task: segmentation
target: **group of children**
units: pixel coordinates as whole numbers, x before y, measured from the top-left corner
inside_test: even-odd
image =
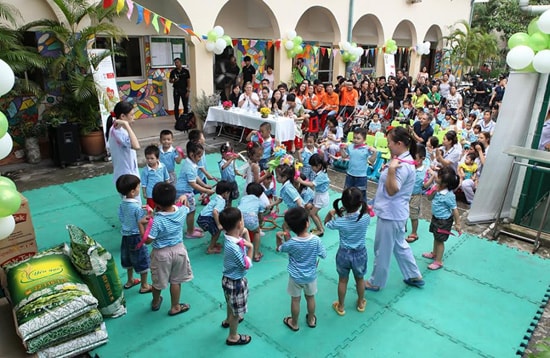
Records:
[[[247,310],[248,285],[246,279],[247,270],[262,259],[261,242],[263,219],[282,203],[287,207],[281,232],[276,233],[277,251],[289,253],[289,281],[287,290],[291,297],[291,315],[284,318],[283,323],[293,331],[299,330],[300,295],[303,289],[307,304],[306,323],[311,328],[316,327],[315,304],[317,259],[327,257],[321,238],[327,228],[339,231],[340,244],[336,258],[338,275],[338,299],[332,306],[338,315],[345,315],[345,298],[350,269],[354,275],[358,295],[355,308],[362,313],[366,306],[364,277],[367,267],[366,234],[372,213],[367,204],[366,190],[367,184],[366,165],[376,154],[376,149],[365,144],[368,129],[359,127],[354,130],[352,143],[318,143],[313,136],[305,136],[305,147],[297,154],[303,165],[299,174],[296,164],[275,156],[278,143],[271,135],[271,125],[266,122],[248,136],[247,163],[238,169],[236,162],[241,157],[228,142],[221,145],[219,165],[221,180],[216,179],[207,171],[203,133],[197,129],[190,132],[185,155],[179,147],[174,148],[172,132],[166,130],[161,132],[159,145],[145,148],[146,164],[140,179],[132,175],[122,175],[116,182],[117,189],[123,198],[119,208],[122,238],[121,253],[122,266],[127,270],[128,279],[124,287],[129,288],[141,283],[140,293],[152,293],[151,310],[159,310],[163,300],[160,292],[170,285],[171,306],[169,316],[185,312],[191,307],[180,301],[181,284],[194,278],[182,236],[182,230],[185,222],[187,239],[203,238],[207,231],[211,236],[206,252],[213,255],[224,252],[222,286],[227,304],[227,315],[221,326],[229,329],[226,345],[241,345],[250,343],[251,337],[237,333],[237,327]],[[429,230],[434,233],[434,249],[422,256],[435,260],[429,267],[435,269],[442,267],[443,243],[449,235],[454,217],[459,230],[457,210],[453,192],[456,176],[442,169],[436,177],[437,192],[432,202],[433,219]],[[336,149],[340,156],[349,160],[344,191],[340,199],[336,200],[323,222],[318,212],[330,204],[326,152],[336,154]],[[425,148],[416,157],[417,178],[422,184],[415,186],[414,198],[425,189]],[[210,196],[197,218],[195,228],[196,194]],[[245,178],[244,194],[235,208],[231,202],[240,198],[236,175]],[[415,198],[411,203],[411,220],[416,212],[412,237],[418,225],[418,204]],[[141,207],[140,186],[147,201],[147,207]],[[338,129],[336,118],[328,117],[328,123]],[[150,267],[153,285],[146,284]],[[175,164],[182,164],[179,175],[175,175]],[[147,247],[142,244],[151,244],[150,262]],[[140,280],[132,278],[134,271],[140,275]],[[310,231],[310,218],[316,226]],[[223,244],[217,243],[223,231]],[[276,181],[280,186],[276,196]],[[207,180],[216,181],[212,186]]]

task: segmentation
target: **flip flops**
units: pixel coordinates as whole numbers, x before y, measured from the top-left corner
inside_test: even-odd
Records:
[[[380,291],[380,287],[379,286],[375,286],[371,285],[368,281],[365,281],[365,290],[372,291],[372,292],[376,292]]]
[[[403,280],[407,285],[412,286],[419,288],[423,287],[425,285],[425,281],[421,278],[408,278],[410,279],[405,279]]]
[[[239,334],[239,339],[236,341],[231,341],[228,339],[226,339],[226,345],[230,346],[239,345],[245,345],[251,342],[252,337],[247,335],[243,335]]]
[[[443,263],[438,261],[434,261],[434,262],[429,265],[428,264],[428,269],[433,270],[438,270],[442,268],[443,267]]]
[[[152,311],[157,311],[159,310],[161,306],[163,301],[163,297],[161,296],[160,295],[159,301],[157,305],[154,305],[152,301],[151,306]]]
[[[289,321],[292,319],[290,316],[283,318],[283,323],[291,330],[295,332],[299,331],[299,328],[294,328],[296,327],[291,326]]]
[[[204,233],[196,228],[195,228],[192,234],[187,234],[184,236],[188,239],[198,239],[204,237]]]
[[[340,316],[344,316],[346,312],[344,311],[346,310],[341,310],[338,308],[339,304],[336,300],[334,303],[333,301],[332,307],[336,313]]]
[[[314,322],[310,323],[309,318],[309,314],[306,314],[306,320],[308,327],[313,328],[317,327],[316,326],[317,320],[317,318],[314,314],[313,317],[313,321]]]
[[[152,292],[152,286],[148,285],[150,286],[148,288],[144,290],[141,288],[140,287],[139,294],[147,294]]]
[[[419,239],[418,235],[414,234],[409,235],[405,240],[409,243],[409,244],[414,242],[418,240]]]
[[[361,302],[357,305],[356,309],[360,312],[364,312],[366,308],[367,304],[367,301],[364,297]]]
[[[435,254],[432,252],[426,252],[422,254],[422,257],[430,259],[434,259],[435,258]]]
[[[138,279],[137,278],[133,279],[133,280],[131,284],[126,283],[123,287],[125,288],[123,289],[129,289],[141,283],[142,282]]]
[[[175,312],[169,311],[168,314],[170,316],[174,316],[183,313],[187,312],[190,308],[190,306],[189,304],[181,303],[179,305],[179,311]]]
[[[260,254],[254,257],[253,260],[255,262],[260,262],[264,255],[262,254],[264,253],[260,253]]]

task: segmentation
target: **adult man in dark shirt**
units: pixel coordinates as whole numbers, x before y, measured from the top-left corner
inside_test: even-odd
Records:
[[[401,105],[401,101],[402,101],[407,97],[408,93],[409,85],[407,80],[402,70],[398,70],[397,73],[396,87],[394,91],[395,95],[394,100],[394,111],[398,111],[400,109]]]
[[[189,100],[190,80],[190,74],[188,70],[182,67],[181,59],[177,57],[174,61],[176,68],[171,71],[169,78],[169,82],[173,84],[174,113],[176,120],[179,118],[179,104],[181,99],[183,106],[183,114],[187,113],[188,109]]]
[[[391,95],[392,96],[390,88],[388,87],[386,83],[386,78],[383,76],[378,77],[379,101],[383,107],[387,105],[392,99]]]
[[[247,82],[252,82],[251,83],[254,87],[255,79],[255,75],[256,71],[255,67],[251,64],[251,57],[247,55],[244,59],[245,64],[242,69],[242,76],[243,80],[241,85],[244,87],[245,86]]]
[[[481,76],[477,75],[476,77],[477,79],[477,83],[475,83],[475,90],[474,88],[475,97],[474,102],[476,102],[480,103],[481,107],[485,108],[488,104],[489,96],[490,95],[492,91],[490,87],[485,82]]]
[[[411,133],[413,137],[417,143],[426,144],[428,140],[434,133],[432,126],[431,128],[431,123],[433,119],[432,115],[428,113],[424,113],[420,115],[420,120],[414,123],[412,129]]]

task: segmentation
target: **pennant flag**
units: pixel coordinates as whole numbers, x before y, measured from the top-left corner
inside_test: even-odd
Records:
[[[275,42],[275,47],[278,49],[280,49],[281,45],[281,39],[277,39]]]
[[[322,56],[325,56],[327,51],[328,50],[324,47],[321,47],[320,49]]]
[[[159,14],[153,13],[153,14],[152,24],[157,33],[159,33],[158,15]]]
[[[248,39],[242,39],[242,44],[245,48],[246,49],[250,42],[250,40]]]
[[[137,15],[137,20],[136,24],[139,24],[143,22],[144,14],[144,9],[141,5],[137,4],[136,3]]]
[[[329,58],[330,57],[332,53],[332,49],[330,48],[325,49],[327,50],[328,54]]]
[[[232,39],[232,41],[233,47],[237,46],[238,43],[240,41],[236,39]]]
[[[374,51],[375,56],[379,55],[378,54],[378,48],[375,48]]]
[[[165,29],[164,27],[165,31],[164,32],[165,34],[169,34],[171,30],[172,21],[167,19],[165,25]]]
[[[151,22],[151,11],[145,8],[143,9],[143,13],[146,25],[149,26]]]
[[[312,46],[313,52],[315,55],[316,56],[317,56],[319,51],[319,47],[315,46]]]
[[[124,6],[124,0],[117,0],[116,11],[118,15],[123,8]]]
[[[266,46],[267,44],[267,49],[270,50],[271,50],[271,49],[273,45],[273,41],[267,41]]]
[[[165,23],[166,19],[164,17],[160,16],[158,18],[161,28],[162,26],[162,28],[164,32]]]
[[[132,0],[126,0],[126,5],[127,3],[128,9],[127,16],[128,20],[130,20],[133,12],[134,6],[134,4]]]
[[[193,36],[197,38],[200,41],[201,40],[199,36],[195,33],[193,32],[191,28],[187,27],[188,28],[183,28],[184,31],[188,33],[188,34]]]
[[[104,0],[103,3],[103,8],[108,8],[113,5],[114,1],[115,0]]]
[[[252,48],[256,45],[258,41],[256,40],[250,40],[250,41],[249,43],[251,48]]]

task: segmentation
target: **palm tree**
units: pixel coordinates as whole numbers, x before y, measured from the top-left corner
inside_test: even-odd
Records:
[[[88,57],[87,49],[92,48],[97,36],[111,37],[117,41],[125,36],[123,30],[111,22],[115,14],[113,7],[104,9],[101,2],[90,5],[88,0],[50,0],[56,5],[58,12],[64,16],[61,20],[55,20],[43,19],[32,22],[24,26],[25,29],[33,29],[51,33],[60,43],[63,50],[60,56],[54,59],[49,67],[51,75],[55,85],[63,91],[63,101],[56,106],[54,110],[62,113],[69,121],[78,122],[83,133],[87,133],[100,128],[99,111],[99,104],[97,94],[97,88],[90,70],[90,65],[95,67],[105,58],[112,55],[112,51],[107,50],[100,56],[92,58]]]
[[[485,63],[499,56],[499,49],[497,44],[497,40],[494,34],[485,32],[481,28],[477,27],[471,28],[469,24],[465,21],[461,21],[448,36],[444,37],[447,45],[450,50],[451,68],[453,65],[463,68],[464,72],[470,72],[473,68],[478,69]]]
[[[47,69],[48,59],[40,56],[36,48],[23,45],[23,31],[16,29],[17,21],[22,18],[17,8],[4,3],[0,3],[0,21],[5,22],[0,25],[0,58],[10,66],[16,75],[16,81],[14,87],[8,96],[30,95],[34,95],[39,97],[42,93],[41,87],[37,84],[27,79],[25,73],[37,70],[42,70]]]

